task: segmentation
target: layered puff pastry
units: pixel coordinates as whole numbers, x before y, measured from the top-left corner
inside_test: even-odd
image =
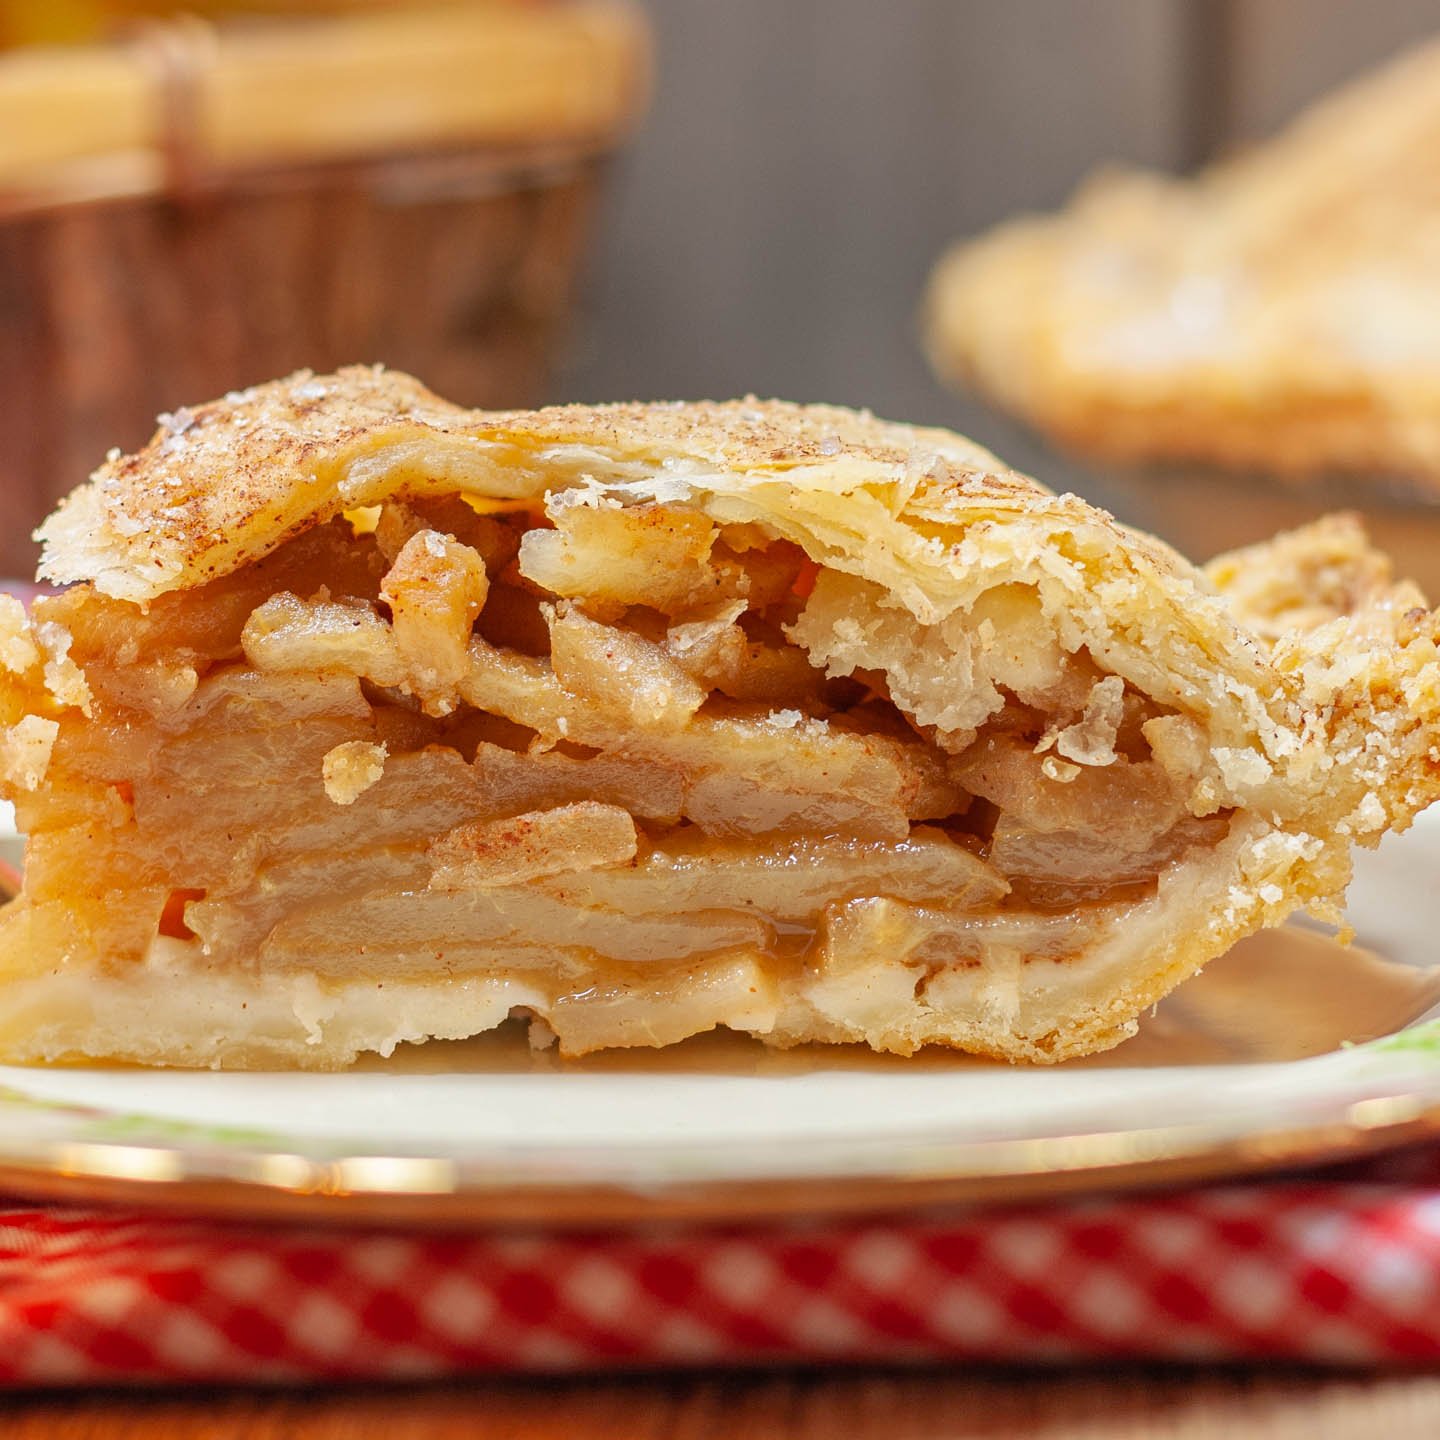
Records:
[[[721,1025],[779,1044],[855,1041],[902,1054],[932,1042],[1011,1060],[1057,1061],[1116,1044],[1157,999],[1241,937],[1302,907],[1337,920],[1351,849],[1407,822],[1440,788],[1437,620],[1342,518],[1215,563],[1208,574],[1072,496],[1055,496],[961,438],[832,408],[756,402],[465,412],[397,373],[355,368],[330,377],[297,376],[169,416],[143,453],[110,459],[44,526],[43,574],[72,588],[0,616],[0,773],[29,839],[24,893],[0,915],[0,1059],[27,1062],[104,1058],[183,1066],[338,1066],[405,1041],[475,1035],[517,1014],[571,1055],[611,1046],[660,1046]]]
[[[1186,181],[1145,172],[1115,171],[1099,174],[1060,215],[1019,219],[950,252],[933,276],[927,307],[929,349],[937,369],[1032,423],[1064,447],[1113,462],[1212,466],[1284,476],[1375,473],[1440,487],[1440,96],[1440,44],[1435,42],[1324,100],[1263,146]]]

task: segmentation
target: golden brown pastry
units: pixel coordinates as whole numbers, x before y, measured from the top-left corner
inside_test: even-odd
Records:
[[[1417,51],[1316,105],[1271,142],[1185,182],[1146,172],[1102,172],[1057,216],[1020,219],[950,252],[934,275],[927,310],[930,351],[939,371],[973,386],[1065,446],[1110,460],[1202,463],[1275,474],[1376,472],[1440,484],[1440,47],[1439,42]]]
[[[1349,873],[1348,850],[1408,821],[1440,789],[1437,620],[1340,519],[1200,571],[1072,496],[1054,496],[960,437],[831,408],[762,403],[572,407],[513,414],[460,411],[398,373],[355,369],[286,380],[168,416],[142,454],[112,458],[45,523],[43,574],[74,587],[33,607],[0,610],[0,775],[30,837],[24,895],[0,915],[0,1057],[17,1062],[113,1057],[155,1064],[337,1066],[404,1041],[472,1035],[520,1011],[567,1052],[668,1043],[722,1024],[777,1044],[851,1040],[902,1053],[932,1041],[1009,1059],[1056,1060],[1114,1045],[1159,997],[1238,938],[1304,907],[1333,917]]]

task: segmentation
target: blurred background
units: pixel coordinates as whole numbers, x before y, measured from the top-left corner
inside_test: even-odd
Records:
[[[943,424],[964,430],[1017,463],[1045,464],[1022,433],[937,383],[918,346],[915,316],[928,272],[947,245],[1019,211],[1053,209],[1096,164],[1118,159],[1184,171],[1228,148],[1271,132],[1305,102],[1413,41],[1440,31],[1438,0],[889,0],[725,0],[652,0],[660,60],[652,115],[618,174],[583,326],[559,385],[577,398],[765,394],[866,406],[892,418]]]
[[[0,574],[33,569],[29,527],[112,446],[142,444],[157,413],[305,365],[376,359],[414,370],[448,398],[481,405],[760,393],[869,406],[887,416],[959,427],[1056,485],[1069,479],[1017,429],[937,385],[918,348],[915,315],[927,272],[947,244],[1019,210],[1055,207],[1093,166],[1111,158],[1182,170],[1272,129],[1308,98],[1440,26],[1436,0],[648,0],[260,1],[175,7],[132,0],[0,0]]]

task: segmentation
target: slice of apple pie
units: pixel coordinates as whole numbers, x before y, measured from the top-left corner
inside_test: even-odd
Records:
[[[1440,40],[1436,38],[1313,104],[1279,134],[1188,179],[1110,166],[1089,178],[1062,212],[1013,219],[950,250],[935,270],[926,307],[929,350],[937,370],[1034,425],[1059,446],[1107,461],[1311,478],[1340,475],[1401,478],[1440,490]]]
[[[518,1013],[566,1052],[669,1043],[722,1024],[777,1044],[849,1040],[904,1053],[931,1041],[1016,1060],[1057,1060],[1114,1045],[1154,1001],[1240,937],[1304,907],[1337,920],[1352,846],[1405,823],[1440,790],[1440,624],[1342,519],[1198,570],[1072,496],[1054,496],[961,438],[836,409],[768,403],[584,407],[507,414],[462,411],[397,373],[355,368],[331,377],[298,376],[167,417],[142,454],[113,457],[46,522],[43,574],[71,589],[0,613],[0,781],[29,837],[24,893],[0,917],[0,1057],[17,1062],[102,1057],[189,1066],[344,1065],[362,1051],[483,1031]]]

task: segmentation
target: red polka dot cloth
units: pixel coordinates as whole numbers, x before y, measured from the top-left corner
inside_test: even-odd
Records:
[[[1052,1204],[890,1218],[717,1228],[669,1226],[613,1233],[449,1235],[250,1226],[148,1215],[0,1205],[0,1383],[11,1387],[442,1376],[482,1373],[869,1361],[1291,1358],[1340,1364],[1440,1361],[1440,1155],[1431,1149],[1312,1175]]]

